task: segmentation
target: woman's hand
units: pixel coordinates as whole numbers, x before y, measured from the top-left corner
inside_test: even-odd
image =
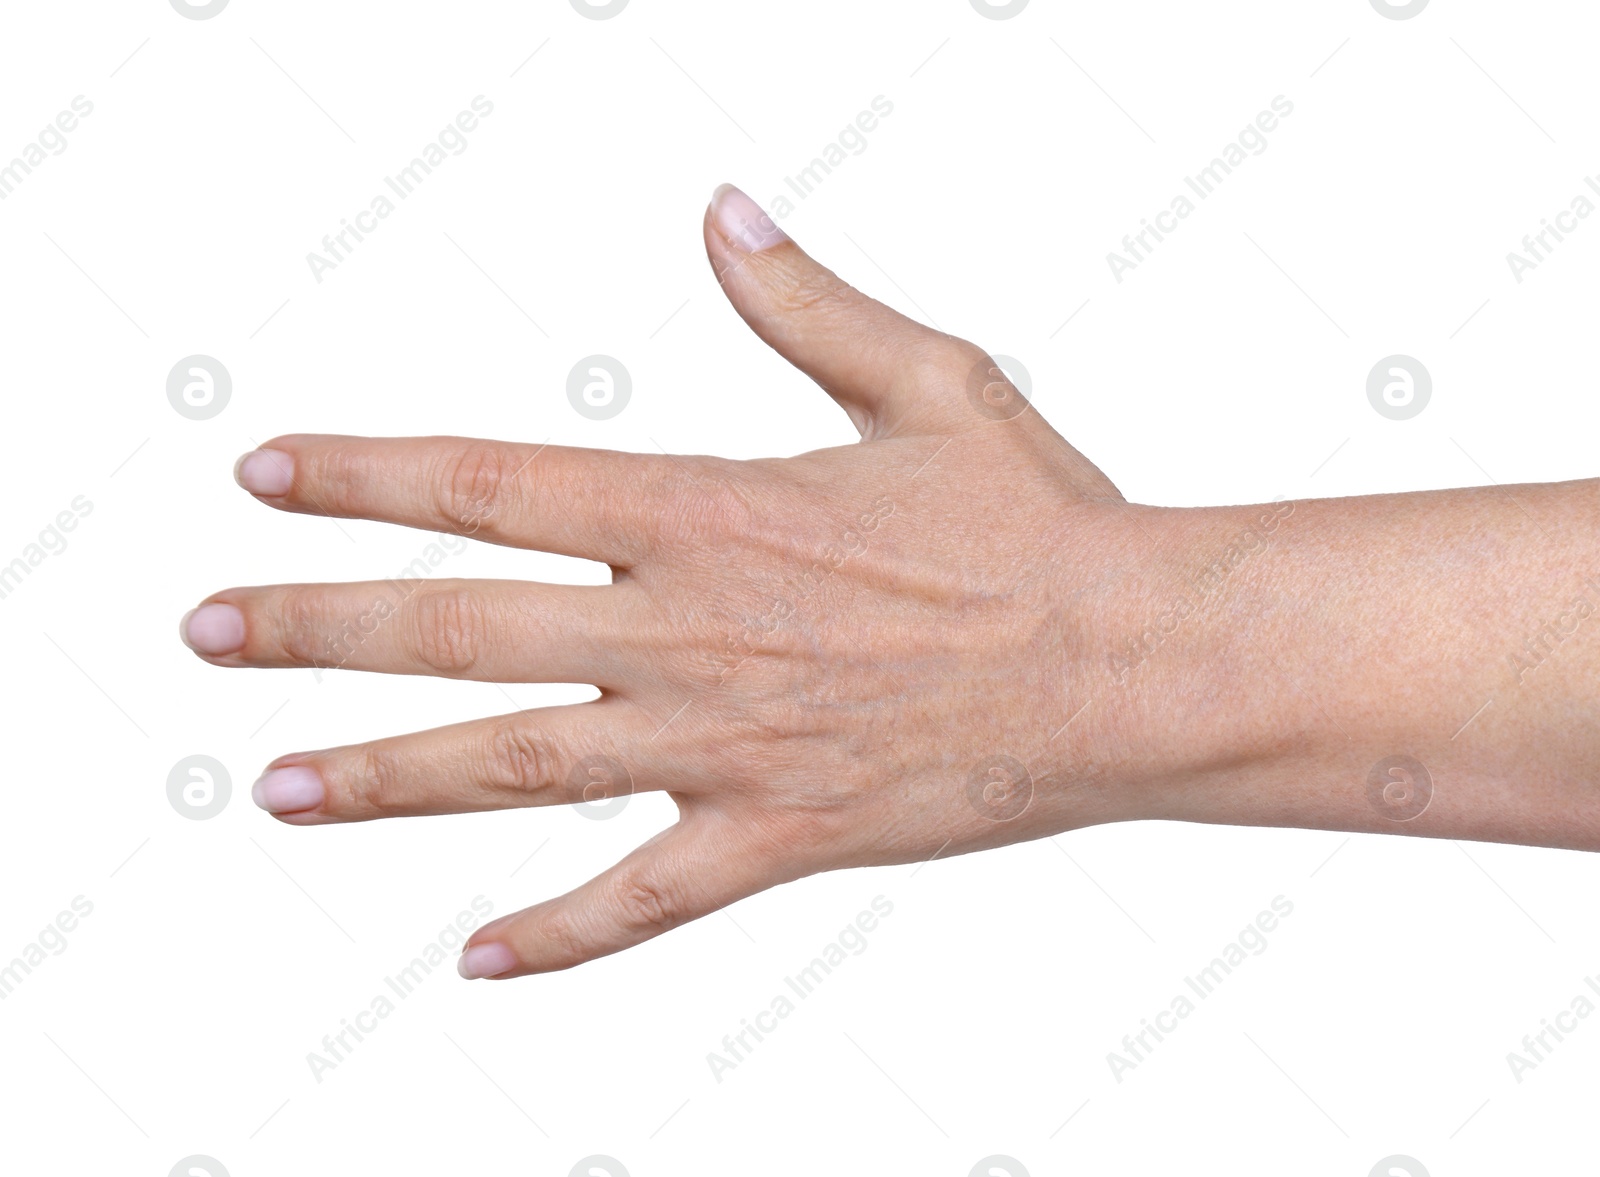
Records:
[[[289,511],[380,520],[605,562],[614,572],[609,587],[457,580],[237,588],[213,595],[184,621],[185,641],[212,664],[230,667],[320,666],[510,682],[587,682],[601,698],[276,760],[253,789],[257,803],[291,825],[580,802],[634,790],[667,790],[681,810],[679,822],[582,887],[480,928],[461,959],[462,975],[506,977],[563,968],[622,949],[780,882],[839,867],[916,861],[1030,839],[1093,823],[1151,816],[1389,829],[1368,801],[1366,773],[1379,751],[1422,756],[1422,737],[1389,710],[1376,742],[1351,737],[1385,671],[1361,681],[1306,665],[1329,625],[1304,613],[1325,608],[1330,574],[1322,555],[1345,524],[1325,503],[1179,512],[1133,505],[1034,412],[979,347],[919,325],[856,291],[803,253],[742,192],[721,188],[706,214],[704,238],[717,280],[753,331],[835,397],[861,431],[861,443],[786,459],[739,462],[442,438],[279,437],[240,460],[237,479],[263,503]],[[1504,836],[1468,807],[1452,827],[1418,819],[1417,831]],[[1361,607],[1347,603],[1332,632],[1361,623]],[[1391,663],[1413,657],[1403,634],[1385,651]]]
[[[626,790],[668,790],[682,811],[679,823],[582,888],[481,929],[463,969],[496,977],[560,968],[617,950],[778,883],[829,868],[930,859],[1132,814],[1102,773],[1113,750],[1089,739],[1100,718],[1085,712],[1096,630],[1090,591],[1138,542],[1139,524],[1105,477],[1047,426],[976,346],[918,325],[851,288],[800,250],[740,191],[721,189],[705,220],[706,247],[725,292],[758,335],[819,382],[857,422],[863,443],[783,460],[739,462],[443,438],[279,437],[240,461],[238,479],[263,502],[285,510],[382,520],[609,563],[615,583],[602,587],[463,580],[240,588],[212,595],[185,624],[190,646],[216,665],[235,667],[319,666],[512,682],[588,682],[601,698],[274,761],[253,792],[283,822],[311,824],[573,802]]]

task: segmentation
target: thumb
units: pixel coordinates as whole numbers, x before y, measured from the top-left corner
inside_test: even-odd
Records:
[[[976,346],[920,324],[858,291],[805,253],[754,200],[734,186],[725,184],[716,189],[705,216],[704,237],[714,273],[734,308],[760,338],[820,385],[847,411],[864,437],[949,430],[965,376],[985,354]]]

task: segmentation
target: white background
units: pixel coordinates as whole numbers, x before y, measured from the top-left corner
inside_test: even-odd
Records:
[[[1597,156],[1593,6],[1437,0],[1415,20],[1385,20],[1365,1],[1126,4],[1034,2],[1012,20],[984,19],[964,0],[775,5],[637,0],[611,21],[584,19],[564,0],[441,6],[236,0],[214,20],[180,18],[166,0],[7,5],[0,43],[0,162],[83,95],[95,111],[0,204],[0,343],[7,418],[0,563],[18,556],[80,494],[94,509],[1,605],[9,766],[0,850],[0,963],[18,954],[79,894],[94,910],[0,1005],[4,1170],[162,1174],[193,1153],[248,1175],[466,1171],[561,1174],[592,1153],[649,1174],[967,1173],[980,1157],[1004,1153],[1033,1174],[1195,1171],[1365,1176],[1380,1157],[1406,1153],[1436,1176],[1571,1168],[1590,1134],[1600,1019],[1591,1019],[1518,1084],[1505,1058],[1600,972],[1592,856],[1557,851],[1327,833],[1133,823],[926,865],[822,876],[756,897],[640,948],[564,973],[493,985],[436,972],[320,1084],[305,1060],[479,894],[501,915],[577,884],[673,819],[664,795],[640,795],[608,822],[557,809],[308,829],[281,826],[248,804],[248,785],[273,756],[590,695],[589,689],[213,669],[178,644],[176,620],[206,593],[233,584],[384,578],[412,561],[428,537],[394,528],[273,513],[231,483],[233,458],[277,432],[448,433],[734,456],[785,454],[850,441],[852,426],[827,398],[758,343],[725,304],[703,256],[699,220],[713,186],[732,179],[765,203],[880,94],[894,111],[782,224],[814,254],[873,295],[1026,364],[1040,410],[1136,501],[1192,505],[1593,476],[1596,217],[1517,284],[1505,255],[1581,192]],[[479,94],[495,112],[346,262],[317,283],[305,258]],[[1116,1082],[1105,1058],[1279,894],[1294,913],[1145,1063]],[[1120,285],[1105,258],[1280,94],[1295,104],[1268,142]],[[707,1057],[880,893],[894,914],[742,1064],[715,1081]],[[1366,372],[1390,353],[1415,355],[1433,373],[1433,401],[1415,420],[1387,421],[1366,402]],[[633,402],[609,422],[582,419],[564,397],[567,369],[601,351],[633,373]],[[212,420],[186,420],[166,400],[168,369],[200,352],[232,372],[232,401]],[[194,753],[226,765],[234,796],[217,818],[189,821],[167,801],[167,772]],[[447,573],[600,582],[602,567],[474,546]]]

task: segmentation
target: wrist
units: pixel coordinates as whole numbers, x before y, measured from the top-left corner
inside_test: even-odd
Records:
[[[1257,820],[1240,806],[1242,783],[1266,778],[1324,736],[1306,699],[1283,700],[1283,680],[1273,667],[1300,659],[1302,653],[1275,647],[1279,617],[1294,607],[1295,593],[1285,585],[1285,543],[1298,523],[1296,502],[1280,500],[1259,505],[1176,510],[1126,505],[1115,509],[1144,543],[1100,589],[1095,632],[1087,652],[1083,688],[1097,722],[1085,726],[1076,755],[1091,762],[1116,796],[1121,817],[1226,822]]]

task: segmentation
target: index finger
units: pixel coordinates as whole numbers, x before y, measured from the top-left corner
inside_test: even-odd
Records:
[[[502,545],[536,549],[628,567],[647,547],[661,484],[673,474],[670,458],[654,455],[448,437],[386,438],[302,434],[280,436],[242,457],[234,468],[237,482],[266,504],[294,512],[346,518],[362,518],[460,534]]]

